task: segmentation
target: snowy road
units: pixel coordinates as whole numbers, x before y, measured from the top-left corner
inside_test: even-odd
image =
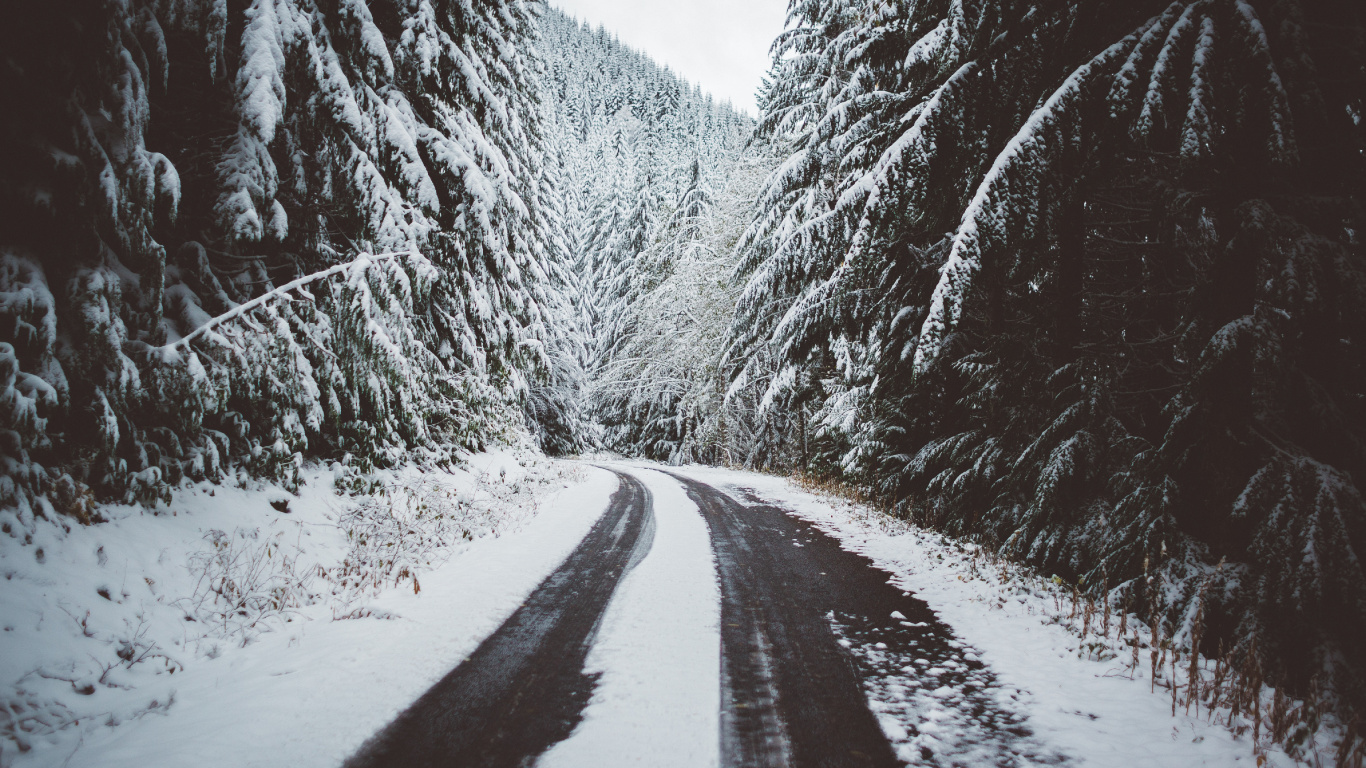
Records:
[[[15,768],[180,768],[292,768],[466,766],[713,768],[736,766],[1114,767],[1241,766],[1253,763],[1252,747],[1206,711],[1172,714],[1172,698],[1146,676],[1148,663],[1130,664],[1134,622],[1098,642],[1054,581],[979,557],[976,550],[837,498],[809,493],[778,477],[705,467],[670,468],[626,464],[554,474],[553,488],[499,519],[501,534],[479,537],[416,581],[365,596],[366,618],[342,618],[325,602],[300,613],[297,620],[165,677],[175,689],[128,690],[129,695],[174,697],[174,707],[118,722],[93,695],[78,727],[11,760]],[[251,493],[221,488],[180,501],[179,518],[128,516],[48,556],[76,564],[101,543],[116,552],[137,550],[117,538],[181,523],[179,538],[195,543],[204,528],[240,525]],[[320,481],[310,483],[289,520],[314,526],[313,558],[327,557],[334,494]],[[507,457],[484,474],[518,484],[520,463]],[[176,558],[163,556],[157,585],[175,594]],[[1269,765],[1287,768],[1293,761],[1271,752]],[[138,611],[155,611],[161,602],[129,602]],[[74,587],[57,598],[76,600]]]
[[[701,510],[709,526],[717,556],[722,588],[722,663],[723,713],[721,739],[724,764],[739,766],[897,766],[893,752],[866,703],[853,657],[840,644],[825,613],[840,608],[834,587],[850,579],[859,586],[900,595],[875,577],[869,585],[863,564],[846,562],[850,556],[814,530],[770,507],[745,507],[704,483],[675,475]],[[896,605],[876,612],[892,624]]]
[[[677,474],[710,526],[722,583],[724,711],[721,736],[726,766],[896,766],[904,764],[998,766],[1049,765],[1060,761],[1038,746],[1020,717],[998,706],[992,673],[956,641],[953,633],[923,601],[889,584],[888,574],[812,525],[751,494],[730,495],[698,480]],[[922,748],[921,730],[934,731],[933,750]],[[880,702],[876,717],[869,707],[870,697]]]
[[[653,538],[653,513],[649,494],[639,480],[619,472],[620,484],[605,513],[567,560],[536,589],[519,609],[467,659],[364,746],[345,765],[351,768],[388,766],[418,768],[525,765],[551,745],[566,738],[577,723],[593,689],[593,678],[584,673],[585,660],[596,628],[624,573],[646,556]]]
[[[352,768],[448,766],[681,766],[898,766],[929,754],[905,754],[906,728],[895,715],[872,713],[867,693],[879,685],[921,673],[914,660],[959,670],[952,702],[934,701],[944,721],[942,754],[998,766],[1054,762],[1018,747],[1031,741],[1021,724],[981,692],[992,683],[981,662],[963,656],[927,605],[887,583],[887,575],[813,526],[756,499],[742,500],[682,475],[634,468],[617,472],[621,485],[605,514],[575,551],[480,648],[370,741],[346,765]]]

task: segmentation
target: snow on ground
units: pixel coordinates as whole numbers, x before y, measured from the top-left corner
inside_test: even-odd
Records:
[[[745,499],[744,488],[812,523],[891,574],[891,583],[922,599],[995,674],[1003,705],[1019,708],[1037,740],[1062,753],[1075,765],[1168,768],[1172,766],[1258,766],[1251,740],[1207,719],[1207,712],[1189,716],[1183,704],[1173,717],[1171,695],[1159,685],[1154,694],[1147,673],[1147,652],[1137,668],[1094,644],[1088,646],[1059,619],[1069,610],[1052,583],[1012,566],[986,567],[973,551],[945,538],[842,499],[805,492],[784,478],[746,472],[691,466],[680,471]],[[869,688],[871,703],[894,742],[914,725],[922,730],[925,723],[888,721],[887,714],[914,713],[917,709],[887,697],[896,693],[896,686]],[[1267,753],[1264,765],[1290,766],[1296,763],[1275,747]]]
[[[463,472],[394,472],[380,495],[352,497],[334,491],[332,471],[313,467],[297,498],[267,486],[251,490],[205,484],[184,489],[154,515],[133,507],[105,507],[108,523],[85,527],[44,526],[30,546],[0,536],[0,569],[6,579],[0,601],[0,719],[0,766],[334,766],[478,646],[573,549],[604,510],[618,481],[603,470],[547,461],[524,451],[501,451],[472,457]],[[378,505],[379,514],[357,515],[362,504]],[[229,595],[245,608],[240,612],[226,608]],[[288,500],[287,513],[271,505]]]
[[[334,766],[476,648],[571,551],[606,507],[618,481],[605,471],[503,452],[473,457],[468,472],[395,472],[380,495],[349,497],[334,491],[332,470],[312,468],[298,497],[273,489],[201,485],[184,489],[154,515],[133,507],[104,507],[110,522],[89,527],[46,525],[29,545],[0,535],[0,755],[0,766]],[[923,599],[994,674],[1002,706],[1024,714],[1036,741],[1081,766],[1257,765],[1250,740],[1181,707],[1173,718],[1167,691],[1151,692],[1147,666],[1116,657],[1117,645],[1083,641],[1067,614],[1063,589],[1018,568],[984,562],[974,550],[842,500],[801,491],[783,478],[690,466],[683,471],[721,488],[748,489],[798,514],[891,574],[891,582]],[[656,529],[650,553],[625,577],[606,614],[589,659],[589,671],[602,675],[579,728],[539,761],[544,768],[633,765],[711,766],[719,762],[719,593],[707,527],[676,481],[635,465],[655,500]],[[911,731],[932,732],[904,685],[868,685],[869,701],[894,743]],[[1281,751],[1271,750],[1266,764],[1293,765]]]
[[[538,768],[616,768],[620,766],[649,766],[653,768],[709,768],[719,763],[720,663],[720,593],[708,529],[696,506],[676,481],[656,471],[627,469],[644,483],[654,499],[655,532],[649,553],[626,575],[609,605],[587,661],[587,672],[602,674],[581,722],[569,738],[553,747],[537,762]]]

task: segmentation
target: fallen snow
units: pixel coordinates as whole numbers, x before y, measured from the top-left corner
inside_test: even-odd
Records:
[[[603,623],[587,661],[586,672],[602,674],[581,722],[568,739],[554,746],[537,763],[538,768],[615,768],[619,766],[649,766],[653,768],[709,768],[719,764],[720,662],[720,592],[707,525],[678,482],[656,471],[627,469],[643,482],[653,497],[655,532],[650,552],[623,579],[604,616]]]
[[[0,597],[0,683],[15,685],[0,694],[10,706],[26,701],[46,708],[63,729],[29,738],[31,750],[15,754],[14,742],[0,741],[0,766],[157,766],[334,766],[476,648],[574,548],[605,509],[618,481],[610,473],[504,452],[473,456],[470,471],[426,473],[421,478],[443,482],[470,509],[489,509],[487,535],[451,548],[434,569],[402,582],[339,607],[328,583],[314,583],[316,596],[246,641],[205,636],[202,623],[186,621],[185,601],[196,585],[187,563],[211,530],[259,530],[258,540],[279,537],[278,557],[293,557],[298,571],[332,565],[347,553],[349,545],[336,520],[352,499],[333,491],[329,471],[315,467],[285,514],[268,503],[287,494],[267,487],[253,490],[207,485],[185,489],[157,516],[132,508],[104,508],[113,521],[64,533],[51,525],[29,547],[0,536],[0,563],[7,581]],[[117,657],[120,640],[138,634],[160,654],[127,668],[121,664],[87,696],[77,690]],[[337,620],[348,612],[361,618]]]
[[[1003,703],[1025,714],[1034,739],[1061,753],[1074,765],[1168,768],[1172,766],[1256,766],[1251,740],[1201,716],[1187,715],[1183,705],[1172,716],[1170,695],[1159,686],[1154,694],[1143,663],[1135,673],[1116,659],[1091,660],[1076,635],[1049,618],[1056,613],[1053,601],[1033,594],[1011,595],[999,573],[980,567],[972,553],[940,536],[838,498],[807,493],[783,478],[753,473],[693,466],[682,468],[683,473],[722,489],[746,489],[789,510],[838,539],[847,550],[864,555],[890,574],[890,582],[923,600],[995,674]],[[916,711],[890,696],[885,686],[867,691],[890,739],[912,726],[924,731],[926,722],[888,721],[887,714]],[[1267,753],[1265,765],[1290,767],[1296,763],[1277,748]],[[929,695],[952,695],[952,691],[934,690]]]
[[[185,602],[196,586],[189,560],[203,551],[210,531],[252,532],[251,543],[277,542],[269,567],[298,574],[336,562],[352,548],[337,523],[353,500],[332,490],[329,471],[315,467],[285,513],[271,507],[281,491],[204,485],[183,489],[158,516],[121,506],[102,509],[111,522],[89,527],[42,526],[29,546],[0,536],[0,684],[8,717],[32,717],[27,751],[16,754],[13,741],[0,742],[0,766],[334,766],[476,648],[574,548],[605,509],[618,481],[599,468],[572,469],[500,453],[475,457],[470,472],[424,474],[475,506],[502,503],[473,541],[457,545],[415,579],[341,599],[318,583],[309,599],[272,617],[263,631],[217,638]],[[684,472],[722,488],[746,488],[796,513],[888,572],[892,583],[924,600],[955,633],[963,658],[987,664],[1001,707],[1022,716],[1037,749],[1018,756],[1020,766],[1064,756],[1072,766],[1256,765],[1250,740],[1181,709],[1172,717],[1168,692],[1151,693],[1146,663],[1136,669],[1110,654],[1092,652],[1062,623],[1050,584],[1018,569],[982,565],[974,550],[837,498],[806,493],[780,477],[688,466]],[[677,481],[637,465],[629,468],[653,494],[656,527],[650,551],[624,578],[607,610],[587,663],[599,681],[578,729],[541,758],[541,768],[718,765],[720,693],[719,588],[706,524]],[[915,765],[920,746],[949,746],[943,757],[971,757],[971,723],[955,716],[956,689],[936,682],[951,662],[916,658],[903,663],[904,675],[881,676],[864,684],[872,708],[900,755]],[[887,662],[885,646],[841,638],[866,663]],[[1266,765],[1294,765],[1280,750],[1272,750]],[[119,663],[130,648],[141,661]]]

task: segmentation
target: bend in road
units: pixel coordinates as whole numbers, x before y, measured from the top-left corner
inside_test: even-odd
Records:
[[[1019,715],[1000,705],[993,675],[920,600],[888,584],[888,575],[810,524],[750,494],[743,502],[688,476],[667,472],[696,504],[709,532],[720,586],[720,758],[726,768],[882,768],[906,764],[1022,766],[1062,762],[1033,740]],[[526,767],[576,729],[594,693],[597,677],[584,669],[605,611],[623,577],[652,547],[655,515],[651,493],[633,476],[615,470],[621,483],[606,512],[562,566],[544,580],[521,607],[467,659],[372,739],[346,764],[346,768]]]
[[[621,484],[603,516],[563,564],[544,580],[520,608],[470,656],[369,741],[345,764],[345,768],[498,768],[529,765],[550,746],[567,737],[577,724],[594,687],[594,676],[584,674],[584,664],[601,618],[623,575],[647,554],[653,539],[653,509],[649,491],[632,476],[617,472]]]

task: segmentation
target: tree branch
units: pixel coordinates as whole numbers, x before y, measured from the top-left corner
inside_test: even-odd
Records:
[[[165,351],[170,351],[181,345],[188,345],[191,341],[218,326],[240,317],[253,310],[262,306],[272,299],[302,287],[310,283],[343,273],[363,262],[367,264],[382,260],[391,259],[408,253],[393,252],[378,255],[362,254],[353,261],[337,265],[315,273],[301,277],[285,285],[263,294],[211,319],[187,335],[160,348]]]

